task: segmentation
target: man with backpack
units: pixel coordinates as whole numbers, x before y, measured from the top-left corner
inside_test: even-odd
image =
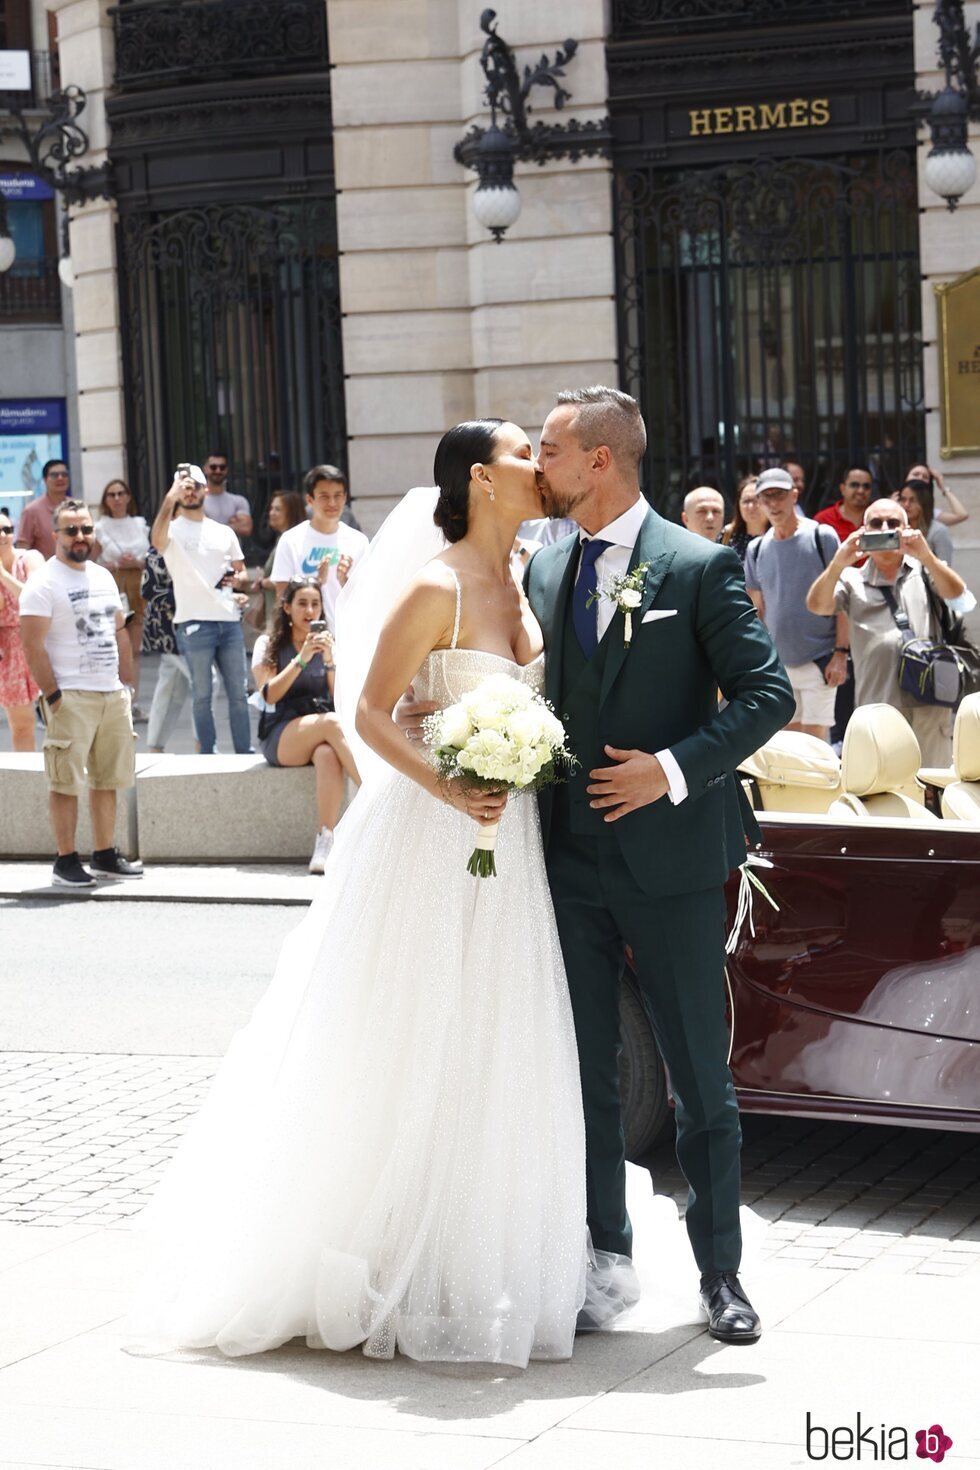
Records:
[[[943,643],[942,606],[962,598],[967,589],[962,578],[933,552],[922,532],[909,528],[905,509],[893,499],[876,500],[865,512],[864,525],[846,537],[807,593],[807,608],[818,617],[835,611],[847,617],[855,676],[857,704],[886,703],[898,708],[910,723],[919,741],[923,766],[946,767],[951,763],[950,704],[925,702],[901,681],[902,652],[912,639]],[[879,550],[862,547],[862,538],[869,533],[873,538],[897,534],[897,545]],[[857,566],[865,550],[869,552],[863,565]]]
[[[816,578],[831,561],[841,546],[835,531],[796,514],[798,491],[788,470],[773,467],[760,473],[755,490],[771,522],[767,532],[749,544],[745,564],[746,588],[767,627],[789,677],[796,700],[795,717],[786,728],[805,732],[827,741],[834,721],[836,690],[847,678],[846,618],[840,619],[841,638],[833,609],[821,616],[807,609],[806,596]]]

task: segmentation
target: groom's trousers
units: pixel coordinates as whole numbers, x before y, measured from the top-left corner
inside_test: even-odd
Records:
[[[613,834],[595,837],[573,834],[560,814],[550,833],[547,861],[577,1034],[585,1117],[588,1221],[594,1247],[631,1255],[631,1229],[625,1203],[625,1157],[618,1077],[620,1044],[619,991],[624,945],[630,945],[644,1003],[669,1074],[675,1105],[678,1160],[689,1186],[686,1226],[700,1271],[737,1271],[741,1252],[739,1218],[741,1129],[728,1062],[729,1037],[725,1018],[724,949],[725,903],[721,888],[660,898],[645,894],[634,881]]]

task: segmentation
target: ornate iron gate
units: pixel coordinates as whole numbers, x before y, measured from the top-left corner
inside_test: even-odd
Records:
[[[823,502],[849,463],[869,462],[883,486],[893,487],[924,448],[917,197],[913,151],[899,149],[835,158],[769,158],[703,168],[621,170],[616,179],[621,371],[623,386],[641,401],[649,431],[646,490],[666,515],[675,516],[686,489],[705,480],[732,494],[741,473],[791,456],[807,471],[809,509]]]
[[[344,462],[346,446],[335,207],[333,197],[296,202],[219,204],[161,213],[126,211],[120,225],[130,473],[143,505],[157,504],[179,460],[197,461],[219,447],[230,457],[232,488],[250,496],[258,531],[261,513],[276,488],[296,488],[300,475],[316,461]]]

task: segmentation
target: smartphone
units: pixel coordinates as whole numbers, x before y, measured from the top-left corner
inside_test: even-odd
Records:
[[[180,463],[176,466],[175,477],[189,476],[191,467],[189,463]]]
[[[309,626],[309,632],[314,636],[323,634],[328,631],[328,623],[324,620],[312,620]]]
[[[863,532],[859,544],[861,552],[876,552],[892,550],[897,550],[901,544],[901,536],[899,531],[894,530],[875,532]]]

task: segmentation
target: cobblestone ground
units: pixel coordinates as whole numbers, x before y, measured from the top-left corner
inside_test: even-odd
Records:
[[[744,1200],[769,1223],[763,1253],[803,1265],[855,1270],[874,1262],[896,1272],[949,1276],[980,1272],[980,1135],[780,1119],[745,1118],[743,1164]],[[202,1101],[216,1065],[214,1059],[68,1053],[7,1052],[0,1061],[0,1219],[40,1225],[75,1223],[119,1225],[136,1215],[146,1203],[189,1120]],[[663,1149],[649,1159],[657,1189],[684,1201],[685,1187],[670,1149]]]

